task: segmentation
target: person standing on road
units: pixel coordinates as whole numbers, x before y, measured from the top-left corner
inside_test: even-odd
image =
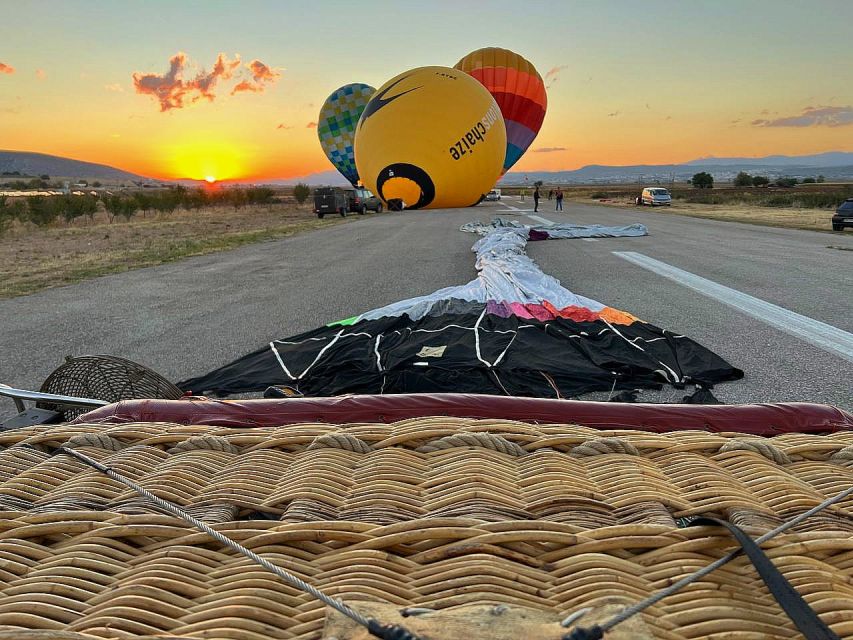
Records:
[[[563,199],[563,193],[561,188],[556,189],[556,202],[555,211],[562,211],[563,209],[562,205]]]
[[[534,212],[538,212],[538,207],[540,196],[539,188],[538,185],[536,185],[533,193],[534,205]]]

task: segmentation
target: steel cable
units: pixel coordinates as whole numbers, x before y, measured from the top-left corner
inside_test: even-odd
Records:
[[[595,640],[616,626],[707,575],[726,564],[742,553],[743,549],[736,549],[703,568],[684,578],[644,600],[625,609],[608,620],[589,629],[577,628],[564,636],[564,640]],[[853,486],[828,499],[818,505],[759,537],[755,541],[757,545],[769,540],[793,527],[830,506],[843,500],[853,494]],[[568,626],[578,620],[579,616],[573,615],[563,621],[563,626]]]

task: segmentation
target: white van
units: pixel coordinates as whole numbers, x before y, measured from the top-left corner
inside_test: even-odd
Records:
[[[499,201],[501,198],[501,189],[491,189],[485,197],[485,201]]]
[[[667,189],[660,187],[648,187],[643,189],[640,201],[640,205],[656,206],[671,205],[671,196]]]

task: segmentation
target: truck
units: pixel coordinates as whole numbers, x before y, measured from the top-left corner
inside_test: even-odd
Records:
[[[327,214],[338,214],[342,217],[345,217],[349,208],[348,196],[345,190],[333,187],[319,187],[314,190],[314,211],[321,220]]]

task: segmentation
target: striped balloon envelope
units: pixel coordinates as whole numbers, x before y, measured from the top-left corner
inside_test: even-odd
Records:
[[[351,184],[355,185],[360,181],[355,163],[354,146],[354,135],[356,126],[367,103],[375,92],[375,88],[363,83],[352,83],[339,88],[328,97],[321,108],[317,124],[317,132],[321,146],[325,154],[335,167]]]
[[[532,64],[522,56],[506,49],[490,47],[477,50],[465,56],[454,66],[476,79],[487,88],[499,105],[506,124],[507,147],[503,170],[504,174],[516,163],[535,139],[543,122],[547,107],[547,97],[543,79]]]

